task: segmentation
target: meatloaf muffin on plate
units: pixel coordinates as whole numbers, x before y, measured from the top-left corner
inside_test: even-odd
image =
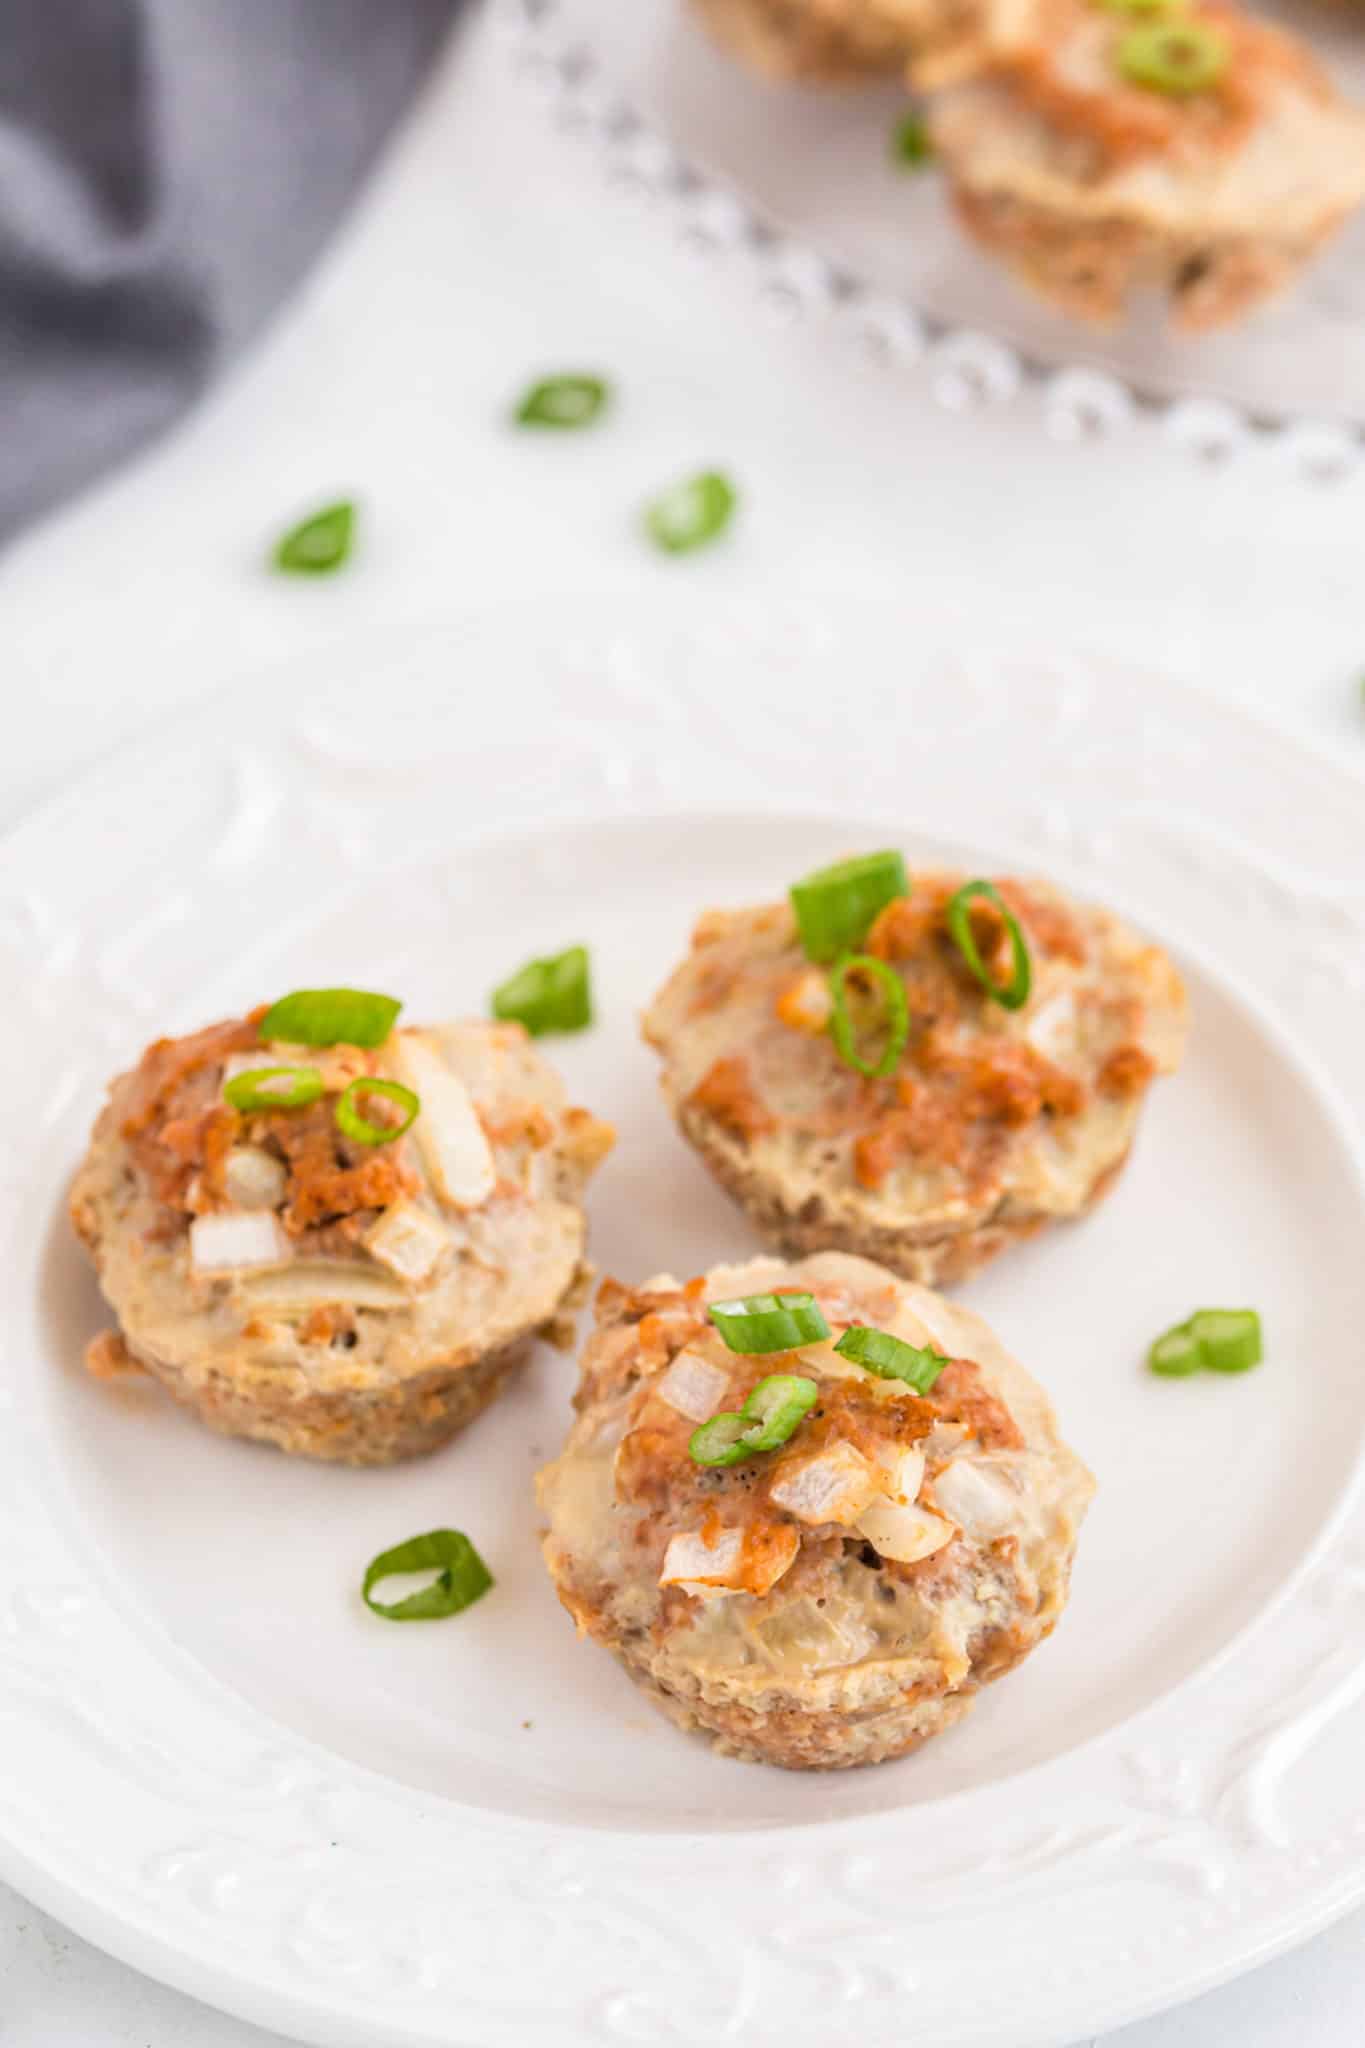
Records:
[[[919,871],[911,883],[899,855],[886,853],[840,864],[795,886],[789,903],[702,915],[689,954],[647,1011],[643,1034],[663,1057],[663,1089],[683,1133],[773,1244],[790,1255],[828,1248],[863,1253],[924,1284],[952,1282],[1054,1219],[1080,1216],[1111,1186],[1130,1149],[1149,1080],[1178,1066],[1185,1033],[1184,990],[1168,958],[1105,910],[1071,901],[1051,885]]]
[[[561,1600],[582,1631],[614,1652],[635,1682],[683,1728],[702,1730],[724,1754],[796,1768],[839,1768],[901,1756],[962,1717],[983,1684],[1011,1670],[1053,1629],[1065,1605],[1076,1538],[1094,1482],[1059,1437],[1048,1398],[979,1318],[863,1259],[825,1252],[792,1266],[770,1258],[718,1269],[683,1286],[665,1276],[632,1293],[609,1281],[598,1294],[598,1326],[583,1355],[577,1418],[561,1456],[539,1476],[547,1562]]]
[[[142,1367],[215,1431],[268,1441],[291,1453],[353,1464],[385,1464],[438,1446],[477,1414],[528,1354],[534,1333],[554,1330],[584,1271],[583,1187],[612,1144],[611,1129],[565,1101],[563,1085],[517,1024],[465,1022],[425,1030],[392,1028],[399,1005],[362,991],[317,991],[286,998],[272,1009],[152,1045],[135,1068],[114,1082],[71,1193],[70,1212],[119,1326],[92,1344],[87,1363],[101,1376]]]
[[[912,50],[922,18],[937,0],[692,0],[697,13],[722,46],[746,65],[769,77],[834,82],[871,74],[901,72]]]
[[[1224,0],[1096,6],[1091,0],[981,0],[967,33],[922,57],[915,81],[935,91],[929,128],[959,215],[970,235],[1033,289],[1079,319],[1112,325],[1140,287],[1164,292],[1176,327],[1198,331],[1229,324],[1290,281],[1365,198],[1365,116],[1345,102],[1302,42]]]

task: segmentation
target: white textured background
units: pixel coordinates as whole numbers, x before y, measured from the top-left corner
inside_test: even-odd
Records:
[[[0,561],[1,825],[173,709],[291,654],[313,676],[336,635],[509,599],[552,606],[558,593],[692,586],[701,605],[712,595],[830,591],[946,589],[1050,643],[1077,640],[1190,676],[1365,764],[1365,608],[1361,605],[1365,470],[1331,487],[1307,487],[1273,441],[1218,469],[1197,468],[1146,422],[1106,445],[1060,446],[1046,439],[1034,399],[968,417],[938,410],[923,372],[882,370],[818,323],[780,328],[761,311],[738,258],[706,265],[676,246],[665,219],[611,193],[584,146],[556,133],[485,22],[467,31],[359,214],[263,351],[170,443]],[[276,2038],[220,2017],[102,1957],[0,1886],[0,2042],[7,2048],[264,2048]],[[1234,1986],[1110,2038],[1110,2048],[1354,2048],[1365,2036],[1365,1921],[1358,1917]],[[634,508],[664,481],[705,463],[730,468],[744,489],[744,512],[729,546],[687,561],[660,561],[637,540]],[[364,499],[363,550],[345,578],[300,585],[263,574],[260,554],[282,523],[336,491]],[[589,438],[516,437],[501,422],[508,400],[535,370],[599,365],[620,385],[612,423]],[[452,674],[451,690],[478,690],[478,676]]]

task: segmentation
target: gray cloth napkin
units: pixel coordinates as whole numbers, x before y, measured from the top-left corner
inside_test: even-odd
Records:
[[[460,0],[0,0],[0,541],[168,425],[279,304],[334,225],[426,69]]]

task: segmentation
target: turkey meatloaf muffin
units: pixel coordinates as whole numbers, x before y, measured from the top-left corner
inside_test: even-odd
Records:
[[[979,1318],[863,1259],[827,1252],[790,1266],[769,1258],[714,1271],[683,1286],[663,1277],[632,1293],[608,1281],[598,1297],[598,1326],[584,1353],[576,1421],[561,1456],[540,1475],[547,1562],[562,1602],[584,1633],[613,1651],[636,1683],[683,1728],[701,1730],[724,1753],[792,1768],[838,1768],[900,1756],[960,1719],[982,1685],[1012,1669],[1053,1629],[1065,1605],[1076,1538],[1094,1484],[1080,1460],[1061,1442],[1047,1397]],[[708,1319],[707,1304],[779,1290],[809,1290],[831,1336],[775,1356],[737,1355]],[[734,1413],[771,1374],[806,1385],[805,1411],[783,1443],[718,1468],[696,1462],[694,1433],[718,1414]],[[901,1340],[928,1391],[854,1364],[833,1343],[857,1323]]]
[[[478,1413],[527,1354],[533,1333],[552,1329],[584,1272],[583,1186],[612,1143],[611,1129],[565,1101],[563,1086],[518,1025],[472,1022],[392,1031],[379,1045],[262,1043],[259,1013],[151,1046],[136,1067],[114,1082],[71,1193],[70,1212],[119,1327],[93,1343],[87,1361],[99,1375],[143,1367],[211,1428],[319,1459],[378,1465],[435,1448]],[[266,1067],[315,1079],[246,1079]],[[400,1135],[394,1134],[416,1100],[418,1113]]]
[[[790,1255],[828,1248],[863,1253],[924,1284],[955,1282],[1004,1247],[1056,1219],[1080,1216],[1109,1188],[1130,1150],[1148,1082],[1176,1068],[1183,1048],[1186,1002],[1169,959],[1105,910],[1072,901],[1043,882],[966,883],[961,875],[922,873],[881,908],[862,937],[842,985],[849,1016],[886,1000],[878,974],[892,976],[904,993],[904,1041],[887,1071],[868,1074],[849,1064],[834,1037],[831,969],[806,957],[791,905],[704,913],[689,952],[643,1020],[645,1037],[662,1054],[664,1092],[683,1133],[773,1244]],[[970,888],[967,934],[997,990],[1010,980],[1014,934],[1026,949],[1030,988],[1017,1007],[1008,1007],[975,974],[951,928],[963,887]],[[866,1067],[895,1048],[874,1038],[852,1050]]]
[[[970,235],[1033,289],[1079,319],[1111,325],[1138,288],[1164,292],[1176,327],[1200,331],[1231,323],[1292,279],[1365,198],[1365,117],[1344,102],[1315,58],[1298,39],[1222,0],[1190,0],[1177,8],[1107,9],[1088,0],[979,0],[973,26],[917,66],[916,81],[934,89],[930,130],[960,218]]]
[[[749,67],[770,77],[829,82],[903,70],[925,14],[946,0],[693,0],[694,9],[721,45]]]

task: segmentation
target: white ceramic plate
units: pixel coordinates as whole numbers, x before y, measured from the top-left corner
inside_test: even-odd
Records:
[[[825,309],[898,361],[928,358],[938,393],[955,406],[1008,397],[1036,373],[1048,377],[1049,417],[1060,432],[1102,432],[1123,423],[1131,395],[1179,402],[1172,431],[1196,449],[1219,448],[1255,425],[1337,421],[1357,432],[1365,423],[1365,215],[1351,224],[1293,290],[1235,330],[1202,338],[1173,336],[1157,303],[1143,304],[1115,334],[1089,331],[1030,296],[968,242],[954,222],[936,174],[908,176],[889,161],[888,139],[907,96],[894,84],[833,89],[770,84],[747,74],[719,51],[677,0],[500,0],[504,22],[525,53],[540,61],[563,119],[597,138],[615,175],[659,195],[688,236],[741,251],[759,268],[768,292],[793,311]],[[1365,102],[1365,28],[1353,8],[1289,0],[1281,10],[1312,43],[1347,92]],[[1315,432],[1304,440],[1304,460],[1323,459],[1328,444]]]
[[[193,1992],[315,2042],[597,2048],[602,2042],[777,2045],[858,2038],[1018,2048],[1075,2039],[1201,1988],[1303,1936],[1365,1892],[1365,1511],[1348,1503],[1365,1427],[1360,1341],[1365,1205],[1345,1093],[1357,1097],[1365,965],[1365,815],[1359,785],[1333,766],[1170,684],[914,611],[799,607],[776,618],[674,611],[509,618],[377,646],[339,645],[311,678],[271,678],[119,761],[11,837],[0,856],[1,1205],[11,1309],[0,1400],[0,1871],[96,1940]],[[521,957],[582,938],[594,947],[602,1024],[557,1049],[577,1095],[619,1122],[622,1142],[592,1199],[596,1258],[626,1278],[745,1253],[755,1240],[668,1126],[633,1019],[703,904],[759,898],[838,850],[891,837],[921,856],[1041,869],[1125,907],[1178,949],[1193,988],[1195,1035],[1186,1070],[1156,1091],[1134,1165],[1095,1220],[1009,1255],[969,1295],[1048,1384],[1100,1483],[1068,1615],[1054,1640],[920,1757],[861,1773],[800,1777],[719,1760],[650,1711],[604,1654],[577,1643],[541,1572],[530,1475],[564,1430],[572,1367],[548,1351],[496,1411],[435,1460],[393,1473],[318,1469],[205,1435],[154,1392],[90,1383],[78,1362],[101,1309],[62,1217],[62,1192],[107,1075],[158,1030],[179,1030],[295,984],[350,977],[399,990],[416,1016],[468,1010]],[[447,1626],[388,1628],[358,1603],[364,1561],[397,1538],[448,1521],[471,1530],[498,1575],[495,1595]],[[1257,1303],[1270,1358],[1243,1381],[1156,1382],[1139,1368],[1147,1338],[1203,1300]]]

